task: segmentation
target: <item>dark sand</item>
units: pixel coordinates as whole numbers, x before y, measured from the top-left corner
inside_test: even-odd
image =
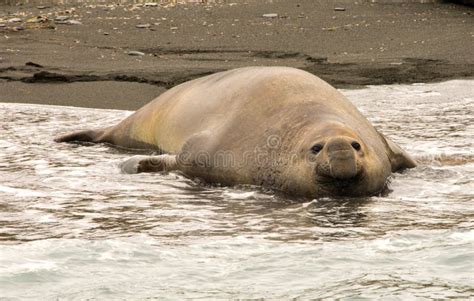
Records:
[[[234,0],[219,4],[195,4],[149,7],[130,5],[97,5],[83,4],[60,6],[38,9],[39,4],[18,6],[0,6],[0,38],[0,102],[20,102],[125,109],[136,109],[170,87],[190,79],[222,70],[251,65],[281,65],[302,68],[317,75],[337,87],[353,87],[365,85],[440,81],[455,78],[474,77],[474,11],[472,7],[440,2],[425,4],[408,1],[372,3],[368,1],[262,0]],[[55,16],[68,16],[70,20],[80,21],[83,25],[65,25],[52,21]],[[26,23],[27,19],[41,15],[50,18],[46,23]],[[143,51],[143,56],[128,56],[129,51]],[[265,13],[277,13],[277,18],[263,18]],[[22,22],[14,23],[7,21],[15,17],[21,18]],[[136,28],[141,24],[149,24],[149,28]],[[335,11],[335,7],[343,7],[345,11]]]

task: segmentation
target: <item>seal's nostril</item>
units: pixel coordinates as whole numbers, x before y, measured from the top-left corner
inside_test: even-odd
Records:
[[[361,145],[357,142],[355,141],[354,140],[351,144],[354,149],[358,151],[361,149]]]

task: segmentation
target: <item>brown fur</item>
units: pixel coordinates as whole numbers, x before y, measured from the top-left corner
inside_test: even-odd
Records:
[[[415,163],[402,149],[379,133],[357,109],[338,91],[317,77],[301,70],[284,67],[247,67],[214,74],[179,85],[163,94],[114,127],[94,132],[88,132],[93,142],[108,142],[122,147],[139,148],[153,146],[164,153],[177,155],[175,168],[192,177],[200,177],[212,182],[220,182],[226,184],[257,184],[294,194],[314,197],[328,195],[369,195],[377,193],[383,188],[391,172],[403,168],[415,167]],[[317,154],[312,153],[311,148],[320,142],[324,148]],[[69,134],[56,141],[74,141],[74,134]],[[354,141],[360,144],[360,151],[350,146]],[[84,131],[77,134],[83,141]],[[334,151],[328,151],[326,145],[330,145]]]

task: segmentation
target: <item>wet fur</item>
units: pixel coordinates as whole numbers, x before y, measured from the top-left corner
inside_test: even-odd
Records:
[[[296,69],[284,67],[247,67],[214,74],[179,85],[169,90],[115,126],[106,129],[81,131],[58,137],[56,142],[103,142],[126,148],[137,148],[158,150],[162,154],[176,155],[176,168],[188,176],[202,178],[206,181],[231,185],[238,184],[260,185],[290,194],[314,197],[341,194],[358,196],[377,194],[383,189],[391,172],[416,166],[415,162],[397,145],[377,131],[345,97],[332,87],[312,74]],[[357,167],[364,171],[363,176],[355,180],[350,189],[340,189],[341,182],[332,184],[318,176],[318,169],[328,174],[327,158],[320,156],[313,158],[309,153],[313,144],[319,141],[327,141],[332,137],[342,137],[346,139],[357,139],[363,147],[363,151],[357,155]],[[221,151],[232,153],[237,164],[229,168],[215,163]],[[268,146],[267,141],[272,136],[278,137],[280,145],[276,149]],[[205,153],[209,158],[209,162],[200,162],[200,153]],[[264,160],[259,160],[251,153],[257,149]]]

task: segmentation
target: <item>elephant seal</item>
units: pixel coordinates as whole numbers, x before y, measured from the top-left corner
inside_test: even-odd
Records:
[[[302,70],[286,67],[246,67],[213,74],[181,84],[167,91],[116,125],[105,129],[80,131],[58,137],[54,141],[61,142],[83,141],[96,143],[103,142],[126,148],[156,150],[160,155],[133,157],[121,165],[124,172],[168,171],[177,170],[188,176],[228,185],[237,184],[248,184],[259,185],[294,195],[311,197],[334,196],[367,196],[380,193],[385,187],[391,172],[416,166],[415,161],[392,141],[380,134],[358,110],[341,93],[319,78]]]

